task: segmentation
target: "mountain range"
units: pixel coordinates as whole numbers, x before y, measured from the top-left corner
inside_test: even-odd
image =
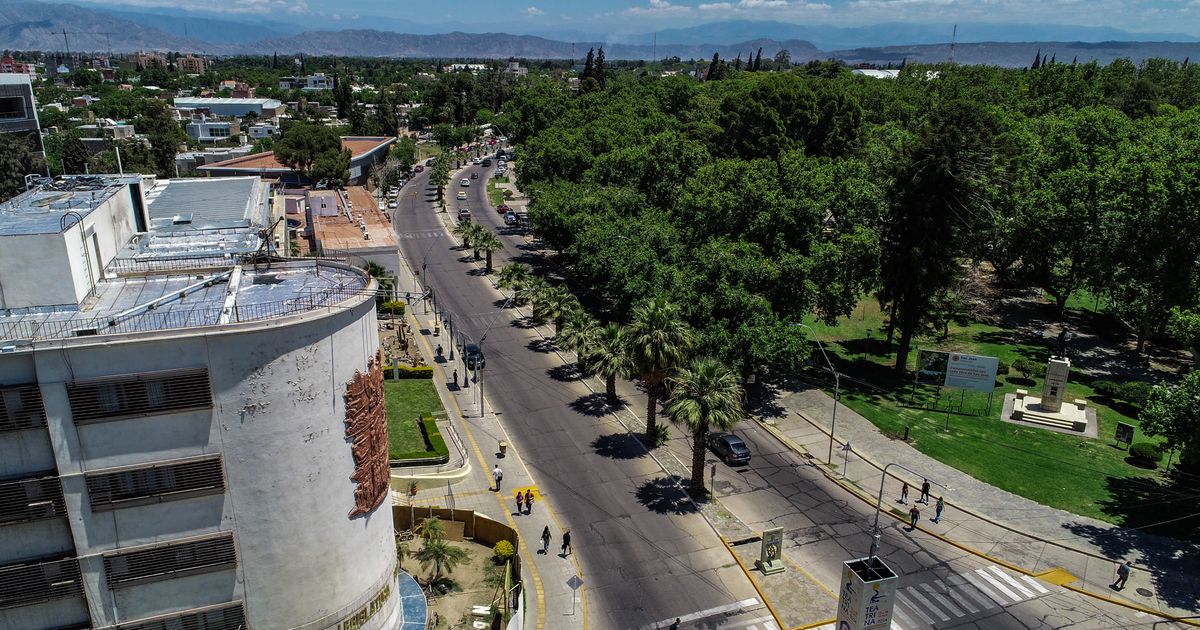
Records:
[[[141,50],[166,50],[217,55],[244,54],[291,54],[433,58],[471,58],[582,59],[589,48],[603,47],[609,59],[659,59],[669,57],[704,60],[716,53],[725,59],[748,58],[761,46],[764,56],[772,57],[781,49],[788,50],[793,62],[834,58],[853,63],[941,62],[952,56],[948,39],[954,25],[890,24],[843,28],[770,22],[732,21],[626,36],[599,35],[565,42],[563,38],[501,32],[402,33],[383,29],[388,24],[377,24],[371,29],[307,30],[297,23],[252,16],[240,21],[169,11],[142,11],[74,5],[0,0],[0,45],[15,50],[126,52]],[[1124,56],[1137,61],[1151,57],[1182,59],[1200,55],[1200,43],[1186,34],[1135,34],[1161,41],[1119,41],[1136,35],[1110,28],[1037,25],[960,24],[952,57],[958,62],[1018,66],[1028,65],[1039,50],[1064,62],[1070,60],[1107,62]],[[1017,31],[1033,35],[1026,41],[1006,41],[1001,38]]]

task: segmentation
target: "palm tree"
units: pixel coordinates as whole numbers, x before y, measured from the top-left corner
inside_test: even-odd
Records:
[[[431,516],[422,520],[415,529],[418,534],[426,541],[439,541],[444,539],[446,531],[445,525],[439,517],[435,516]]]
[[[393,278],[386,268],[376,262],[370,261],[363,267],[367,274],[377,282],[379,301],[381,302],[387,299],[391,299],[393,284]]]
[[[473,257],[477,262],[480,258],[481,241],[482,243],[490,233],[482,225],[475,223],[469,223],[468,230],[470,234],[471,248],[473,251]]]
[[[554,285],[537,292],[534,298],[534,318],[538,320],[552,320],[554,324],[554,332],[557,337],[564,318],[579,307],[578,299],[563,285]]]
[[[420,562],[422,569],[434,568],[429,578],[431,582],[437,581],[441,576],[443,570],[450,574],[456,566],[465,562],[470,558],[463,549],[451,545],[445,540],[427,540],[423,545],[421,550],[412,555]]]
[[[682,364],[692,345],[692,332],[683,320],[678,308],[664,298],[659,297],[646,300],[636,306],[626,335],[629,343],[629,354],[637,373],[645,384],[648,396],[646,438],[647,443],[653,444],[657,434],[656,407],[662,384],[671,370]]]
[[[504,242],[494,233],[485,229],[476,240],[476,246],[486,254],[486,272],[491,273],[493,269],[493,253],[504,248]]]
[[[686,428],[692,433],[692,471],[690,489],[693,496],[702,496],[705,492],[704,482],[705,442],[710,428],[726,431],[732,428],[743,416],[740,402],[743,394],[738,375],[715,359],[701,358],[681,370],[669,380],[670,393],[663,410],[673,423]]]
[[[626,378],[634,369],[628,350],[625,328],[616,323],[609,323],[599,330],[590,346],[583,351],[580,358],[580,367],[585,374],[595,374],[604,378],[606,383],[606,395],[609,403],[614,405],[618,402],[615,387],[617,377]]]
[[[474,234],[475,224],[471,222],[460,222],[452,228],[451,233],[455,236],[462,238],[464,249],[470,248],[470,242]]]
[[[555,342],[560,349],[574,352],[581,357],[587,349],[594,345],[600,330],[598,321],[585,311],[580,309],[571,312],[564,318],[562,330],[556,337]],[[584,369],[581,358],[580,363],[580,370]]]
[[[518,291],[525,289],[529,281],[532,277],[532,273],[529,267],[520,263],[513,263],[502,268],[499,272],[497,278],[497,283],[500,288]]]

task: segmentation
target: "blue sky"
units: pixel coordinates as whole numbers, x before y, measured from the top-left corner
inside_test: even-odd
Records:
[[[924,22],[991,22],[1109,26],[1130,31],[1200,33],[1200,0],[441,0],[224,0],[211,6],[225,14],[257,14],[265,16],[290,16],[294,19],[328,20],[327,26],[336,28],[336,22],[379,16],[422,23],[456,23],[465,25],[525,23],[532,27],[636,33],[731,19],[772,20],[801,23],[846,26],[899,21]],[[177,0],[118,0],[119,4],[179,8]]]

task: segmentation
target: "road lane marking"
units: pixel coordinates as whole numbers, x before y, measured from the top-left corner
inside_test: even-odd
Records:
[[[926,598],[914,587],[906,587],[905,590],[913,599],[923,604],[931,612],[937,615],[940,620],[947,621],[951,618],[946,616],[944,612]],[[919,613],[921,612],[919,608],[914,606],[914,609]]]
[[[982,612],[996,607],[996,603],[989,598],[971,584],[962,576],[954,574],[947,577],[947,582],[956,588],[958,592],[962,593],[979,605]],[[953,578],[957,578],[960,584],[954,584]]]
[[[750,598],[743,600],[691,613],[641,626],[636,630],[654,630],[668,626],[677,618],[682,622],[687,622],[704,619],[723,614],[750,610],[763,604],[756,598]]]
[[[1018,603],[1024,600],[1020,596],[1010,590],[1003,584],[993,577],[985,569],[978,569],[974,572],[987,581],[993,587],[1010,598],[1013,602],[1003,601],[1006,605],[1014,602]]]
[[[925,591],[925,593],[942,605],[949,613],[955,617],[960,617],[964,615],[964,612],[939,593],[938,594],[930,583],[926,582],[918,585],[918,589]]]
[[[1022,600],[1035,597],[1034,592],[1026,588],[1009,575],[993,565],[993,566],[988,567],[991,572],[998,576],[1010,585],[1019,591],[1024,596]]]
[[[893,608],[893,615],[892,630],[906,630],[906,628],[915,628],[919,625],[911,620],[901,607],[897,606]]]
[[[971,615],[979,612],[966,597],[955,595],[956,603],[966,609]],[[940,589],[949,595],[957,592],[939,579],[935,579],[934,582]]]
[[[930,625],[934,625],[936,622],[930,617],[908,597],[904,595],[903,591],[898,590],[897,601],[905,605],[923,619]]]

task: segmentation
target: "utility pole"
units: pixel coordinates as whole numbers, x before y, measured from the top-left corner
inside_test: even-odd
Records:
[[[955,62],[954,57],[956,42],[957,23],[953,28],[951,41],[950,45],[949,56],[949,63],[953,64]]]

